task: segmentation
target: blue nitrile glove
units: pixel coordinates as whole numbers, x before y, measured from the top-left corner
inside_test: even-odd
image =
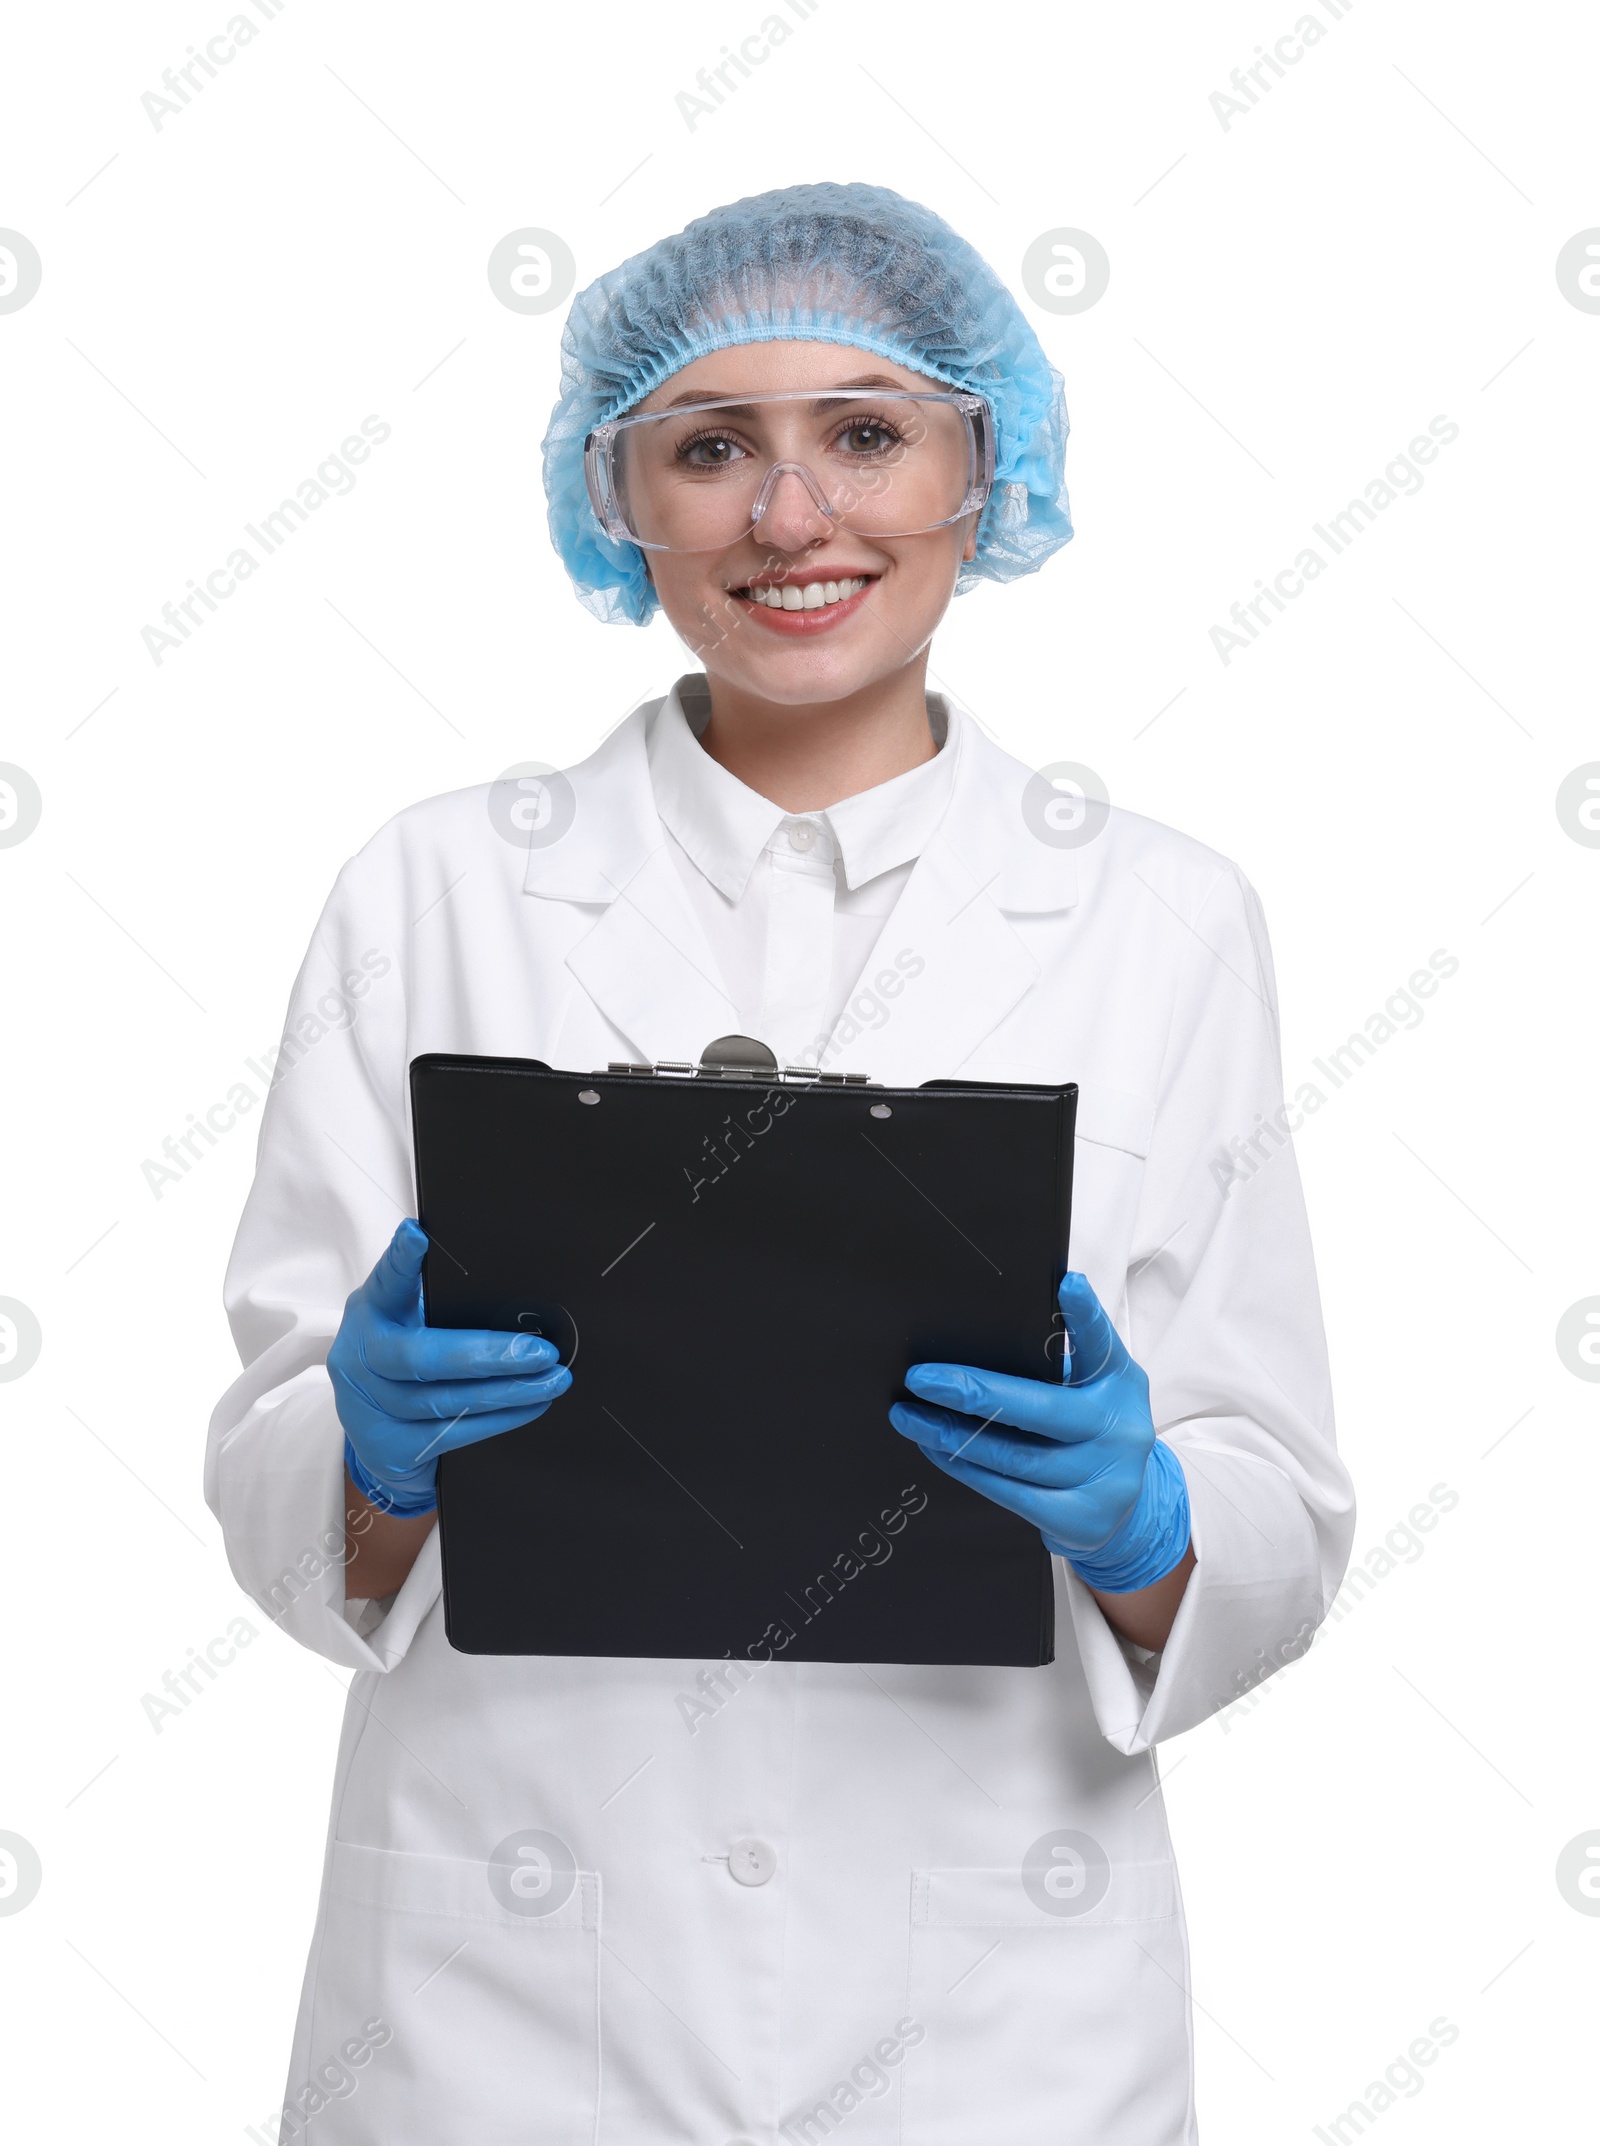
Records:
[[[1128,1593],[1151,1585],[1179,1565],[1191,1540],[1188,1495],[1180,1462],[1155,1435],[1145,1372],[1132,1360],[1085,1276],[1069,1271],[1058,1290],[1070,1357],[1067,1380],[1061,1385],[946,1364],[917,1364],[904,1381],[919,1400],[891,1406],[890,1421],[945,1472],[1038,1526],[1049,1551],[1066,1557],[1088,1585],[1105,1593]]]
[[[484,1330],[429,1328],[423,1321],[421,1269],[428,1238],[417,1222],[407,1217],[367,1279],[351,1295],[326,1361],[338,1415],[346,1433],[346,1465],[357,1488],[379,1509],[406,1517],[434,1510],[439,1455],[535,1420],[572,1382],[552,1342],[532,1335]]]

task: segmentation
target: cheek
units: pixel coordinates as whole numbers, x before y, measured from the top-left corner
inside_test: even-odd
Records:
[[[702,562],[692,554],[644,553],[643,557],[646,571],[664,608],[670,616],[692,603],[701,592],[705,581]]]
[[[727,595],[723,577],[704,556],[684,553],[646,554],[647,569],[666,617],[680,637],[699,654],[715,647],[742,623],[737,604]]]
[[[953,597],[956,579],[967,550],[966,532],[959,526],[885,546],[894,553],[894,568],[877,595],[891,617],[920,642],[940,620]]]

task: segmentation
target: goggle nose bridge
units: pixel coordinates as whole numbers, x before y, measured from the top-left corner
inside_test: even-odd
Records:
[[[750,523],[752,528],[757,527],[767,514],[780,477],[788,473],[798,478],[830,525],[837,519],[837,512],[807,465],[791,460],[770,464],[751,508]]]

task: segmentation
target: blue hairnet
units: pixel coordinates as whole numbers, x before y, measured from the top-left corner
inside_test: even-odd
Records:
[[[638,547],[608,538],[594,516],[583,476],[584,441],[595,426],[624,414],[680,369],[707,352],[735,345],[789,339],[849,344],[986,398],[996,435],[995,485],[978,525],[976,558],[960,569],[958,592],[983,579],[1008,580],[1035,569],[1072,536],[1063,473],[1067,421],[1062,384],[1013,296],[975,249],[933,212],[884,187],[829,182],[778,189],[715,210],[598,278],[574,300],[562,337],[562,390],[542,447],[551,536],[584,604],[601,619],[646,622],[658,604]]]

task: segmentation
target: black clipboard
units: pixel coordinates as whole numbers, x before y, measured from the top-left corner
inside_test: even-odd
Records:
[[[906,1090],[843,1076],[680,1067],[558,1072],[538,1061],[428,1054],[410,1065],[419,1219],[430,1240],[422,1278],[429,1324],[542,1332],[573,1366],[574,1386],[535,1423],[444,1456],[438,1476],[445,1618],[450,1645],[467,1653],[1037,1666],[1055,1658],[1051,1561],[1035,1528],[935,1469],[886,1418],[911,1363],[937,1358],[1038,1378],[1060,1378],[1063,1340],[1056,1291],[1067,1264],[1076,1087],[941,1081]]]

